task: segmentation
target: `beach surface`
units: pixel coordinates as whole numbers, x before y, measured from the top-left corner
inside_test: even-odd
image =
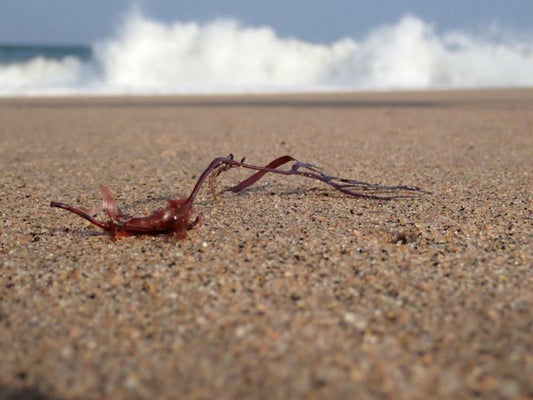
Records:
[[[75,399],[396,398],[533,398],[533,181],[533,90],[468,91],[207,97],[0,98],[0,361],[0,398]],[[319,166],[331,174],[381,184],[416,185],[432,193],[388,201],[348,197],[319,182],[292,176],[267,176],[244,192],[214,195],[206,184],[195,201],[195,212],[202,214],[203,222],[178,242],[166,236],[132,237],[114,240],[78,216],[49,206],[51,200],[88,208],[101,204],[100,184],[107,184],[124,213],[143,215],[165,206],[167,199],[187,195],[212,158],[230,154],[261,166],[284,153]],[[217,190],[238,182],[250,173],[234,168],[218,176]]]

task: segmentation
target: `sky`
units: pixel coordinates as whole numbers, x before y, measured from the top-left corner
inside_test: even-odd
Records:
[[[432,24],[439,30],[451,30],[456,29],[478,31],[494,26],[510,31],[531,33],[533,29],[533,0],[453,0],[439,1],[417,0],[334,0],[324,1],[286,0],[252,1],[246,0],[159,0],[155,1],[107,0],[75,1],[59,0],[2,0],[0,19],[0,44],[91,44],[111,36],[129,9],[136,3],[144,15],[164,22],[185,21],[207,22],[219,17],[232,17],[245,25],[256,26],[271,26],[281,37],[292,37],[318,43],[330,43],[344,37],[359,38],[374,27],[395,22],[407,14],[415,15]]]

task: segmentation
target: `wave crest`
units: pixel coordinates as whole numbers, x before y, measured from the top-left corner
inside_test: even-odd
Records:
[[[244,88],[303,86],[320,83],[323,77],[327,75],[332,65],[342,64],[353,50],[353,41],[338,42],[329,46],[313,44],[293,39],[280,39],[271,28],[246,28],[231,20],[219,20],[203,25],[193,22],[167,25],[136,15],[130,19],[119,36],[96,46],[95,54],[103,67],[105,80],[110,85],[130,89],[144,89],[179,90],[184,88],[191,90],[238,90]]]

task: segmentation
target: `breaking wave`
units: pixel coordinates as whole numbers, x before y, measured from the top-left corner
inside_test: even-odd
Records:
[[[292,38],[281,38],[271,27],[248,27],[230,19],[216,20],[209,23],[179,22],[168,24],[148,18],[137,12],[129,14],[114,36],[92,45],[89,58],[68,54],[63,57],[52,57],[38,53],[26,60],[6,61],[0,56],[0,95],[84,94],[149,94],[270,92],[344,90],[374,90],[533,86],[533,41],[531,36],[518,38],[510,34],[493,36],[457,31],[439,33],[431,24],[415,16],[405,16],[394,24],[375,28],[362,38],[345,38],[329,44],[318,44]]]

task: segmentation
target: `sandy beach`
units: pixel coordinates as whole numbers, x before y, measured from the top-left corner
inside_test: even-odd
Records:
[[[83,399],[390,398],[533,398],[533,90],[479,90],[469,91],[206,97],[0,98],[0,243],[0,399]],[[261,166],[286,153],[336,175],[381,184],[417,185],[431,194],[387,201],[349,198],[316,181],[290,176],[267,176],[246,191],[213,196],[206,185],[194,205],[204,221],[180,242],[165,236],[130,237],[115,241],[80,217],[48,206],[52,200],[89,208],[101,203],[100,184],[108,185],[123,212],[141,216],[164,206],[167,199],[188,195],[198,177],[214,157],[230,154]],[[220,175],[216,188],[223,189],[250,174],[234,168]]]

